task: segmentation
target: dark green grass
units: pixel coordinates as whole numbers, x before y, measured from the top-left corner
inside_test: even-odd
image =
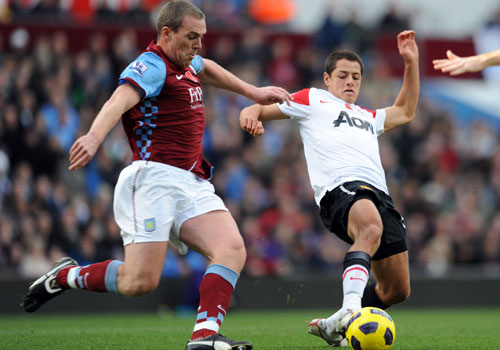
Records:
[[[193,327],[194,315],[177,316],[172,313],[152,314],[75,315],[68,314],[58,315],[46,315],[0,316],[0,349],[172,349],[183,349]],[[397,309],[388,310],[395,321],[397,329],[396,341],[393,350],[417,350],[500,349],[500,309]],[[223,334],[233,338],[253,341],[255,350],[268,349],[328,349],[322,340],[307,334],[307,324],[312,318],[328,316],[330,311],[270,311],[252,312],[234,311],[227,316],[221,330]]]

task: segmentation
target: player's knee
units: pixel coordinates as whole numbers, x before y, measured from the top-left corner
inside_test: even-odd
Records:
[[[230,259],[235,265],[240,267],[240,271],[242,269],[246,260],[247,255],[243,240],[241,239],[232,239],[221,253],[225,255],[227,259]]]
[[[401,289],[398,296],[400,301],[398,302],[401,302],[406,301],[409,297],[411,293],[411,290],[409,285]]]
[[[231,247],[231,254],[241,263],[242,267],[243,265],[246,260],[246,249],[244,245],[243,241],[240,241],[236,243]]]
[[[366,241],[372,245],[379,245],[382,234],[383,228],[377,223],[373,223],[365,226],[361,229],[358,238]]]

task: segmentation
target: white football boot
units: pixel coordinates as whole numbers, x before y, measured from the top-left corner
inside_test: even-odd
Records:
[[[320,337],[327,342],[329,346],[334,347],[341,347],[348,346],[348,343],[343,333],[335,332],[331,328],[331,326],[329,330],[327,319],[314,319],[308,324],[309,330],[309,334],[311,334]]]
[[[326,318],[326,322],[329,326],[333,332],[339,333],[344,335],[347,329],[347,324],[350,318],[358,309],[345,308],[343,307],[334,314],[327,319]]]

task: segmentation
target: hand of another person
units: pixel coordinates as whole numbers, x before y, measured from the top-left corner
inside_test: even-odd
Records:
[[[252,99],[257,103],[263,105],[267,105],[275,103],[281,103],[285,102],[290,106],[290,102],[293,98],[286,90],[280,87],[272,86],[263,87],[257,88],[256,93]]]
[[[406,30],[398,34],[397,39],[397,43],[399,52],[402,57],[406,63],[418,62],[419,54],[418,47],[415,40],[415,31],[411,30]]]
[[[92,134],[87,134],[77,139],[70,149],[69,153],[69,157],[70,163],[69,170],[75,170],[79,169],[83,167],[92,159],[96,152],[100,144],[96,136]]]
[[[440,70],[444,73],[448,73],[452,76],[458,75],[469,72],[477,72],[485,68],[484,62],[479,55],[465,57],[461,57],[454,54],[451,50],[447,50],[446,54],[448,58],[444,59],[439,59],[433,60],[434,70]]]

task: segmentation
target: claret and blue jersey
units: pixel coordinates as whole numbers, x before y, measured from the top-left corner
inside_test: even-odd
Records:
[[[122,72],[119,82],[133,84],[142,94],[142,99],[139,103],[124,114],[122,118],[124,128],[133,152],[133,160],[148,160],[162,163],[188,170],[205,179],[211,178],[211,166],[202,156],[202,141],[205,125],[205,113],[202,89],[198,75],[203,71],[204,66],[203,59],[198,55],[194,57],[190,66],[185,68],[180,68],[170,61],[159,46],[152,41],[146,50]]]

